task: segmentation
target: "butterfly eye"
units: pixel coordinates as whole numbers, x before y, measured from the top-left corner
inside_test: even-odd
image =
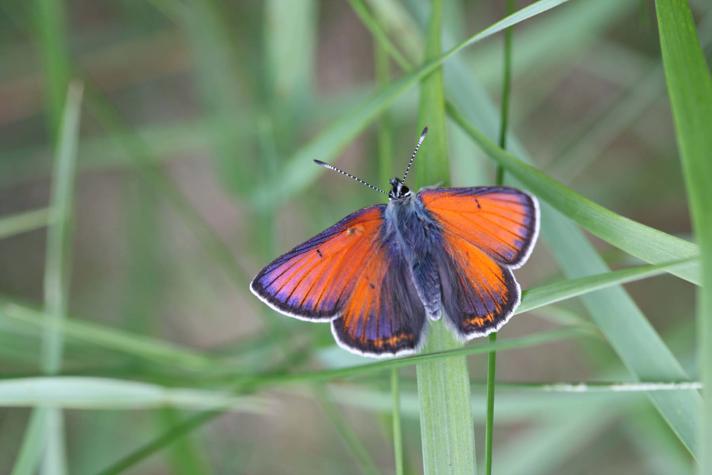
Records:
[[[403,184],[400,188],[400,193],[402,196],[406,195],[411,192],[410,191],[408,187],[404,185]]]

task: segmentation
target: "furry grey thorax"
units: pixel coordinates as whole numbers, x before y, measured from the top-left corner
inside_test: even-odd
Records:
[[[435,321],[441,317],[442,303],[442,295],[440,277],[437,263],[442,259],[437,250],[442,249],[442,231],[440,227],[425,208],[418,196],[412,194],[406,187],[406,192],[400,197],[390,199],[384,213],[383,242],[387,242],[392,252],[400,253],[404,258],[408,266],[413,283],[429,318]]]

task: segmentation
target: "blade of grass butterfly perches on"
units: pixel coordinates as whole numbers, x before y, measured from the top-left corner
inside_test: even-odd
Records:
[[[462,341],[490,334],[508,321],[520,301],[521,292],[511,270],[522,265],[529,256],[538,232],[538,206],[534,198],[518,190],[502,187],[455,188],[426,188],[414,195],[400,178],[391,178],[388,204],[375,205],[355,212],[321,233],[275,260],[258,273],[250,287],[254,294],[274,310],[298,319],[329,322],[336,341],[347,350],[367,356],[392,356],[416,352],[423,343],[427,320],[439,320],[444,314],[447,325]],[[386,193],[381,189],[332,165],[316,161],[320,165],[352,179],[377,192]],[[427,132],[425,127],[403,174],[406,179]]]

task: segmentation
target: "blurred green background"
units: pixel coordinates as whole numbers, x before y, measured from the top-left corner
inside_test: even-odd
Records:
[[[7,379],[41,375],[43,296],[47,210],[61,116],[70,79],[80,79],[84,85],[74,198],[69,318],[79,324],[66,334],[61,374],[107,378],[199,392],[128,395],[107,386],[41,387],[74,401],[64,413],[68,474],[96,474],[162,434],[177,435],[175,427],[247,375],[334,367],[368,362],[335,347],[327,325],[312,325],[278,316],[249,294],[248,282],[263,264],[354,210],[381,200],[375,193],[305,162],[300,168],[284,165],[323,131],[343,124],[376,86],[374,42],[349,2],[305,0],[233,1],[20,1],[0,2],[0,217],[0,297],[4,315],[0,320],[0,377]],[[690,238],[690,222],[662,69],[653,3],[636,0],[575,0],[515,27],[510,130],[537,166],[603,206],[668,233]],[[642,393],[550,393],[516,384],[628,379],[623,367],[603,338],[596,337],[499,353],[494,473],[511,474],[690,474],[691,458]],[[372,463],[382,473],[393,472],[388,374],[381,373],[320,386],[296,384],[255,392],[256,401],[237,401],[233,412],[220,415],[126,470],[133,474],[226,474],[363,473]],[[387,176],[400,174],[418,135],[416,87],[400,97],[384,118],[353,138],[344,134],[334,146],[338,165],[382,187]],[[688,371],[694,375],[694,288],[688,283],[667,275],[625,287]],[[502,36],[495,36],[458,54],[444,66],[449,100],[497,124],[502,62]],[[365,1],[410,62],[419,62],[423,52],[425,1]],[[504,1],[452,1],[445,4],[445,47],[504,17]],[[452,123],[448,138],[454,185],[492,184],[494,169],[487,157]],[[516,317],[499,334],[504,340],[560,325],[588,325],[586,309],[575,299]],[[30,416],[27,399],[0,408],[0,474],[16,469]],[[420,473],[420,450],[414,368],[401,370],[405,454],[408,473]],[[524,289],[562,277],[544,242],[539,244],[528,265],[517,273]],[[469,357],[478,452],[483,445],[485,356]],[[692,2],[702,43],[709,58],[712,26],[708,2]],[[626,255],[591,238],[610,266],[617,268],[637,263]],[[281,180],[301,183],[303,191],[283,195]],[[377,161],[380,145],[392,159]],[[388,142],[377,141],[379,130],[388,130]],[[391,63],[393,78],[402,73]]]

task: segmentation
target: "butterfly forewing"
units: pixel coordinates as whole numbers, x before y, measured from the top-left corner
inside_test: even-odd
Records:
[[[343,303],[352,291],[364,265],[372,255],[374,250],[380,245],[378,238],[382,223],[384,205],[378,205],[360,210],[346,217],[336,224],[272,262],[256,276],[251,285],[251,289],[264,301],[277,310],[288,315],[300,318],[318,320],[329,320],[337,315]]]
[[[534,244],[538,228],[538,211],[535,199],[526,193],[512,188],[502,187],[476,187],[466,188],[425,189],[417,194],[427,209],[437,220],[445,233],[457,234],[498,261],[508,266],[518,267],[526,260]]]

